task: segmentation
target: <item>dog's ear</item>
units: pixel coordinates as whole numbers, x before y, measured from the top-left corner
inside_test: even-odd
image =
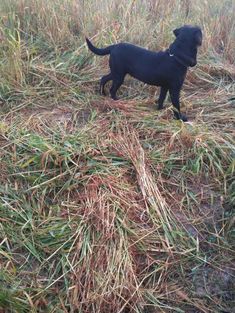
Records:
[[[198,46],[201,46],[202,44],[202,34],[201,29],[197,29],[195,33],[195,41]]]
[[[178,29],[173,30],[173,32],[176,38],[179,34],[181,29],[182,28],[176,28]]]

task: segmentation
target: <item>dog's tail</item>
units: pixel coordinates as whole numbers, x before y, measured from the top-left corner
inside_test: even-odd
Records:
[[[112,47],[113,47],[112,45],[105,48],[98,48],[94,46],[88,38],[86,38],[86,40],[88,47],[91,51],[97,55],[101,55],[101,56],[110,54],[111,52]]]

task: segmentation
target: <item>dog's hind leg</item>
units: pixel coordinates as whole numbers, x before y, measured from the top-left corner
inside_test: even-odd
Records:
[[[160,94],[159,98],[157,102],[158,106],[157,104],[157,109],[159,110],[163,109],[163,104],[167,94],[168,90],[169,89],[165,87],[161,87]]]
[[[106,95],[105,92],[104,88],[106,83],[111,80],[112,80],[112,74],[110,73],[106,75],[101,78],[100,83],[100,90],[99,88],[100,94],[105,96]]]
[[[119,88],[122,84],[124,80],[124,76],[119,76],[119,78],[113,79],[113,81],[112,85],[110,89],[111,98],[114,100],[118,100],[117,95],[116,97],[116,93]]]
[[[174,89],[173,88],[169,90],[172,103],[174,107],[174,115],[176,119],[180,119],[185,122],[188,120],[186,116],[182,114],[181,115],[180,108],[180,100],[179,102],[180,94],[180,88]]]

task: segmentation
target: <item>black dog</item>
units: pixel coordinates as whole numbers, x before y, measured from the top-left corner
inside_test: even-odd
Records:
[[[86,38],[87,45],[92,52],[98,55],[105,55],[110,54],[109,64],[111,72],[109,74],[102,77],[100,83],[100,90],[101,94],[105,95],[104,88],[105,84],[112,79],[112,85],[110,91],[112,99],[117,100],[116,93],[118,89],[123,83],[125,75],[128,74],[145,83],[152,85],[161,86],[160,96],[158,100],[158,109],[162,109],[167,92],[169,91],[172,103],[174,107],[174,114],[177,119],[182,119],[183,121],[187,121],[187,117],[181,114],[179,101],[180,93],[186,74],[188,67],[194,67],[197,63],[197,48],[202,44],[202,33],[200,28],[186,25],[173,31],[176,37],[175,41],[170,46],[166,51],[154,52],[131,44],[125,43],[115,44],[102,49],[97,48]]]

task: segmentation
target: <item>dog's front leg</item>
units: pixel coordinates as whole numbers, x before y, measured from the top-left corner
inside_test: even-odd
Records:
[[[168,90],[169,89],[165,87],[161,87],[160,94],[159,98],[157,102],[158,106],[157,104],[157,109],[159,110],[163,109],[163,104],[165,100]]]
[[[186,116],[182,114],[181,115],[180,108],[180,100],[179,102],[180,94],[180,89],[182,88],[172,88],[169,90],[172,103],[174,107],[174,114],[176,119],[180,119],[185,122],[188,120]]]

